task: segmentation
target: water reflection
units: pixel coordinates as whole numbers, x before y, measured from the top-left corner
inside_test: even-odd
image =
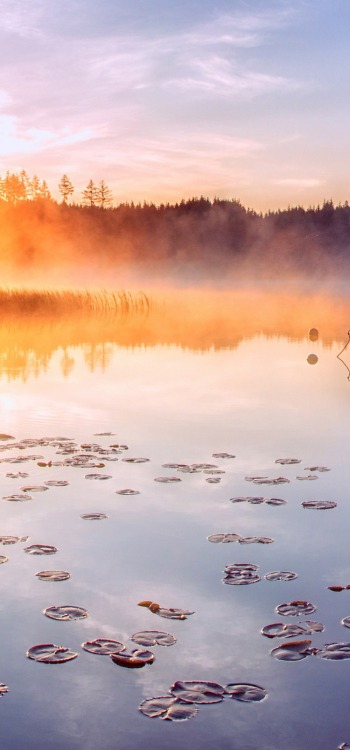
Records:
[[[159,345],[174,345],[197,351],[219,350],[237,347],[241,342],[257,335],[286,337],[290,340],[302,340],[306,338],[313,342],[320,340],[324,346],[330,346],[334,341],[342,342],[349,318],[350,306],[348,299],[324,295],[304,297],[298,294],[271,294],[247,290],[233,293],[188,291],[168,294],[165,301],[159,294],[149,307],[114,313],[91,309],[75,312],[71,309],[57,313],[29,312],[17,314],[13,311],[3,315],[0,327],[0,372],[10,380],[19,378],[23,381],[46,371],[55,353],[60,352],[60,369],[65,378],[71,377],[76,364],[76,349],[83,347],[85,365],[90,372],[106,370],[111,364],[114,344],[124,347],[153,347]],[[313,353],[308,358],[309,365],[317,363],[317,355]],[[318,321],[319,329],[309,326],[311,320]]]
[[[342,349],[337,356],[337,357],[342,363],[345,367],[348,373],[348,378],[346,379],[350,380],[350,368],[346,361],[344,359],[342,355],[345,353],[350,343],[350,329],[348,332],[348,340],[345,345]]]

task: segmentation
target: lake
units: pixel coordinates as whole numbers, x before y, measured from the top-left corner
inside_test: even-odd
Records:
[[[337,357],[349,339],[350,307],[347,298],[303,292],[285,295],[263,292],[180,294],[176,301],[160,293],[147,315],[94,319],[37,317],[2,320],[0,334],[2,431],[1,450],[2,511],[1,534],[20,537],[15,543],[0,545],[0,553],[9,558],[0,567],[2,587],[0,629],[1,642],[0,681],[9,687],[0,702],[2,747],[35,749],[135,750],[141,746],[173,750],[180,746],[197,750],[275,750],[279,748],[331,750],[350,740],[348,697],[350,660],[330,657],[324,644],[349,643],[339,654],[350,655],[350,631],[341,621],[350,616],[349,499],[350,350]],[[152,697],[167,696],[175,681],[204,681],[221,685],[256,685],[266,690],[251,702],[240,687],[233,698],[213,687],[201,688],[197,703],[175,703],[194,715],[183,721],[165,721],[145,715],[138,707]],[[99,639],[118,640],[129,650],[146,648],[130,639],[136,633],[155,630],[173,635],[174,645],[150,647],[156,659],[142,668],[124,668],[105,655],[88,653],[81,644]],[[44,664],[25,655],[36,644],[53,644],[71,649],[79,656],[62,664]],[[48,607],[79,606],[89,614],[81,619],[59,621],[43,614]],[[263,636],[261,628],[276,623],[301,626],[296,637]],[[68,580],[40,580],[38,571],[68,571]],[[34,544],[57,547],[56,554],[28,554],[24,548]],[[278,571],[296,572],[292,580],[267,580],[265,574]],[[284,649],[288,658],[272,656],[270,651],[295,640],[303,644]],[[177,619],[159,616],[171,608],[194,612]],[[249,564],[247,579],[259,577],[252,585],[236,585],[243,576],[241,563]],[[293,602],[301,614],[275,612],[278,606]],[[222,543],[210,535],[236,533],[236,541]],[[302,502],[330,502],[330,508],[304,507]],[[94,520],[81,517],[94,512],[107,516]],[[275,463],[288,457],[300,463]],[[286,502],[270,504],[271,497]],[[161,606],[139,606],[144,601]],[[21,500],[5,499],[20,494]]]

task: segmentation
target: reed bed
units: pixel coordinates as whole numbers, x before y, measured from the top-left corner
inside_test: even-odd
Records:
[[[150,300],[144,292],[132,293],[124,290],[113,292],[104,290],[100,291],[76,290],[56,290],[12,289],[0,288],[0,313],[3,317],[7,315],[26,316],[38,314],[59,317],[76,313],[93,314],[120,314],[124,315],[135,313],[147,314],[150,309]]]

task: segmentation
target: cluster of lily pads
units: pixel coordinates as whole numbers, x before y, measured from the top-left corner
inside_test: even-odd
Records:
[[[157,718],[170,721],[183,721],[194,717],[198,711],[197,705],[206,705],[222,702],[225,697],[245,703],[262,702],[267,696],[267,691],[258,685],[234,683],[223,686],[215,682],[197,681],[176,681],[170,688],[167,695],[146,699],[140,704],[139,709],[144,715],[150,718]]]
[[[258,573],[259,566],[255,564],[238,562],[239,563],[231,563],[226,566],[224,571],[225,577],[223,580],[224,583],[230,585],[247,585],[259,582],[262,578]],[[297,573],[290,571],[273,571],[265,574],[264,578],[269,581],[289,581],[297,578]]]

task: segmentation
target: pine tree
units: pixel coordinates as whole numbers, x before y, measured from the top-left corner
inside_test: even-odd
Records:
[[[113,197],[111,191],[107,185],[104,180],[101,180],[98,186],[97,191],[97,202],[101,208],[107,208],[112,206]]]
[[[83,201],[82,201],[84,206],[91,206],[89,207],[95,206],[98,199],[98,190],[95,185],[91,178],[85,189],[82,193]]]
[[[72,183],[69,178],[66,174],[64,174],[61,179],[58,186],[59,192],[61,193],[62,197],[62,202],[67,204],[67,200],[70,195],[74,192],[74,188]]]

